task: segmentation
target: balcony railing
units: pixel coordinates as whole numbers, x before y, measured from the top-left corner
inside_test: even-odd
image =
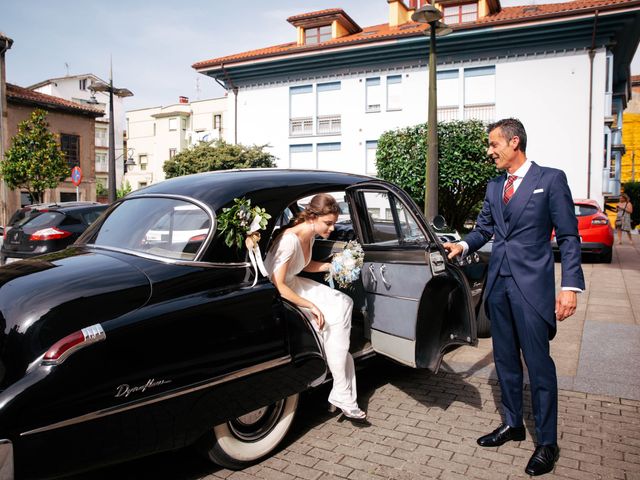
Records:
[[[459,109],[456,105],[455,107],[438,107],[437,118],[438,122],[445,122],[454,120],[458,120]]]
[[[303,117],[299,118],[290,118],[290,136],[296,136],[313,135],[313,117]]]
[[[341,134],[341,115],[327,115],[323,116],[318,116],[317,121],[317,135]]]
[[[464,107],[464,119],[467,120],[471,119],[480,120],[484,122],[491,122],[495,120],[495,104],[484,104],[482,105],[470,105]]]

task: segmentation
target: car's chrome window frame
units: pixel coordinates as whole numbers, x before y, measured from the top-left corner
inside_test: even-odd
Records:
[[[209,247],[214,238],[217,227],[217,218],[214,211],[205,203],[195,198],[183,195],[173,194],[141,194],[123,198],[116,203],[110,208],[109,214],[95,227],[99,229],[109,217],[113,211],[126,202],[142,199],[157,198],[178,200],[193,204],[205,211],[211,221],[211,226],[206,238],[199,247],[195,255],[193,260],[177,259],[143,252],[136,250],[92,243],[79,243],[79,245],[85,246],[93,248],[130,254],[140,257],[160,261],[171,264],[198,265],[210,267],[245,268],[250,264],[247,262],[214,263],[202,261],[201,259],[204,253]],[[91,231],[90,234],[95,236],[96,232]]]

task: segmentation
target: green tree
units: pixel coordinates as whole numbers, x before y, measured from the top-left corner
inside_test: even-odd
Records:
[[[438,164],[439,189],[438,194],[439,213],[444,216],[452,227],[462,231],[465,220],[476,216],[481,206],[488,180],[498,174],[495,164],[486,154],[488,136],[484,124],[476,120],[444,122],[438,124],[439,157]],[[424,207],[425,177],[425,166],[428,148],[427,124],[421,124],[383,133],[378,142],[376,163],[378,176],[399,186],[409,193],[419,206]]]
[[[165,162],[163,168],[167,178],[171,178],[201,172],[239,168],[259,168],[275,166],[275,157],[269,153],[264,151],[265,146],[247,146],[230,144],[221,140],[210,143],[202,142],[194,147],[181,152],[176,155],[172,159]]]
[[[116,198],[118,199],[123,197],[130,193],[132,190],[132,188],[129,181],[125,181],[120,188],[116,189]]]
[[[41,203],[46,189],[56,188],[59,183],[70,175],[69,167],[61,150],[54,134],[49,131],[45,111],[38,109],[32,113],[30,118],[20,123],[18,127],[18,133],[13,137],[11,146],[6,153],[5,160],[0,166],[0,174],[12,190],[17,188],[27,190],[34,203]]]

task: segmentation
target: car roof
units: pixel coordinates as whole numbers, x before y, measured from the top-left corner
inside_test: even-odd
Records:
[[[278,213],[293,200],[322,191],[341,190],[351,185],[376,179],[363,175],[315,170],[301,170],[269,168],[259,168],[257,169],[241,169],[209,172],[173,178],[130,193],[126,198],[134,198],[138,196],[157,194],[184,195],[209,204],[215,211],[232,203],[234,198],[247,198],[252,200],[252,204],[265,208],[270,214]]]

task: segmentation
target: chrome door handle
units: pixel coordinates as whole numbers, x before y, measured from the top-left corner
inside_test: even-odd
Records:
[[[391,284],[385,279],[384,274],[386,270],[386,267],[383,263],[380,267],[380,274],[382,281],[387,288],[391,287]]]
[[[369,264],[369,267],[368,267],[371,277],[372,281],[375,283],[377,283],[377,279],[375,273],[375,269],[373,264]]]

